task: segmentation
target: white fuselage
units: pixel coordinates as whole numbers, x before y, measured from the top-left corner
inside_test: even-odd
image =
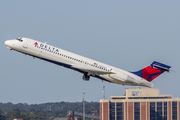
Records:
[[[138,76],[130,72],[111,66],[94,60],[75,54],[56,47],[31,39],[27,38],[23,38],[16,40],[17,39],[11,40],[9,40],[5,42],[7,48],[12,49],[19,52],[30,55],[31,56],[36,57],[49,62],[69,68],[87,75],[88,76],[92,76],[110,82],[124,85],[141,86],[149,87],[153,87],[153,84]]]

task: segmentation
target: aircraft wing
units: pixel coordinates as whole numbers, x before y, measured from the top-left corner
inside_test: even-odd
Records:
[[[107,71],[100,70],[89,68],[86,66],[84,66],[72,65],[72,68],[75,68],[86,72],[90,75],[100,75],[111,74],[115,74],[115,73]]]

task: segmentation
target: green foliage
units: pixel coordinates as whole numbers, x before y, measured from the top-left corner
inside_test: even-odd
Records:
[[[6,120],[5,114],[4,113],[1,109],[0,111],[0,120]]]
[[[73,103],[67,102],[61,102],[51,103],[35,104],[29,105],[25,103],[25,104],[20,103],[18,104],[13,104],[9,102],[10,103],[0,103],[0,120],[11,120],[15,118],[23,118],[23,120],[52,120],[56,117],[66,117],[68,112],[71,110],[72,110],[83,113],[83,106],[82,102],[71,102]],[[86,114],[91,114],[92,109],[93,110],[97,110],[97,114],[99,114],[99,103],[97,102],[85,102],[85,108]]]

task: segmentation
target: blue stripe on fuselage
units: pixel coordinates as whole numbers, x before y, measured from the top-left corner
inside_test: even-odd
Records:
[[[43,58],[40,59],[42,59],[49,62],[62,66],[66,67],[67,68],[72,69],[84,74],[87,74],[87,72],[85,72],[76,68],[73,68],[72,65],[67,64],[55,61]],[[98,78],[108,82],[111,82],[97,75],[94,76],[90,75],[90,76]]]
[[[86,74],[88,73],[86,72],[85,72],[76,68],[73,68],[72,65],[67,64],[59,62],[52,60],[51,60],[44,58],[40,58],[40,57],[28,54],[27,55],[35,57],[49,62],[53,63],[57,65],[63,66],[67,68],[72,69],[81,73]],[[112,82],[110,81],[109,81],[97,75],[93,76],[91,75],[89,76],[95,77],[108,82]]]

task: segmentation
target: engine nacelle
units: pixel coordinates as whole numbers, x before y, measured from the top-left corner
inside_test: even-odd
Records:
[[[89,75],[85,74],[83,76],[83,80],[88,81],[89,81],[90,77]]]
[[[117,74],[111,74],[110,77],[114,79],[119,80],[126,83],[135,83],[135,79],[130,76],[120,72]]]
[[[117,74],[110,74],[110,77],[114,79],[119,80],[123,82],[125,82],[126,78],[127,80],[127,75],[124,74],[120,72]]]
[[[135,79],[131,77],[128,75],[127,74],[127,78],[125,82],[128,83],[136,83]]]

